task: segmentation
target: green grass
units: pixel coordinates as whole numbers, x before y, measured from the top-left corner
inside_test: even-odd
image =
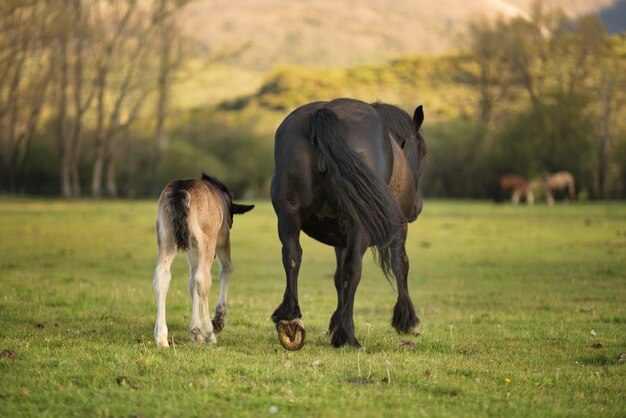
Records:
[[[237,218],[232,231],[235,272],[230,290],[230,309],[226,325],[215,346],[200,346],[190,343],[187,330],[190,313],[185,257],[176,259],[167,307],[170,336],[182,342],[171,349],[156,349],[151,338],[157,308],[151,286],[156,257],[154,230],[155,202],[72,202],[4,199],[0,201],[0,350],[13,350],[18,358],[0,358],[0,408],[2,416],[270,416],[391,416],[625,416],[626,364],[617,361],[626,350],[626,203],[521,207],[497,206],[484,202],[426,201],[423,216],[410,227],[408,250],[411,262],[410,290],[423,326],[421,337],[398,336],[389,324],[396,295],[367,254],[355,309],[355,327],[364,349],[332,349],[324,332],[336,302],[332,279],[334,256],[332,249],[303,238],[304,256],[300,279],[300,301],[309,340],[300,352],[288,352],[279,345],[269,316],[282,298],[284,282],[274,215],[269,202],[258,202],[255,211]],[[217,280],[210,301],[215,304]]]

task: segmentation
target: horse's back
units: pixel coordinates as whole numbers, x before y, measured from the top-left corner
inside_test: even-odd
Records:
[[[556,173],[555,173],[549,177],[549,182],[556,187],[562,187],[567,186],[574,183],[574,178],[573,174],[567,171],[561,171]]]
[[[503,175],[499,178],[499,182],[501,190],[507,191],[524,188],[528,186],[528,181],[523,177],[518,175],[510,174],[508,175]]]

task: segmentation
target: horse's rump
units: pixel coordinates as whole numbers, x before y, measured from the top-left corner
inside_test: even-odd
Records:
[[[398,237],[403,220],[403,216],[384,179],[370,168],[361,155],[350,147],[346,139],[346,129],[345,122],[341,121],[335,112],[327,107],[322,107],[314,112],[309,119],[306,136],[315,147],[315,166],[319,174],[325,176],[332,195],[328,197],[336,207],[339,219],[349,228],[356,228],[364,233],[369,245],[375,247],[378,253],[378,262],[387,276],[392,273],[390,247]],[[381,138],[373,138],[372,141],[381,141]]]

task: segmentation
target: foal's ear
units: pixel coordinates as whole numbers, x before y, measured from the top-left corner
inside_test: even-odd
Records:
[[[252,205],[244,205],[233,203],[232,206],[232,213],[235,214],[243,214],[251,210],[256,206]]]
[[[416,108],[416,109],[414,113],[413,120],[416,130],[419,130],[424,120],[423,106],[421,105]]]

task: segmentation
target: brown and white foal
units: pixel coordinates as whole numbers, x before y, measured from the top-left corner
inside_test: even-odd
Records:
[[[192,301],[192,312],[190,328],[192,341],[216,343],[216,334],[222,330],[227,309],[228,288],[233,269],[230,257],[230,231],[234,214],[242,214],[253,209],[255,205],[241,205],[233,203],[231,194],[225,185],[215,178],[203,173],[201,180],[194,179],[176,180],[169,183],[161,193],[158,204],[156,230],[157,228],[158,262],[154,275],[153,285],[156,295],[158,308],[154,336],[157,347],[168,347],[168,332],[165,313],[166,297],[171,277],[170,267],[178,250],[185,250],[190,270],[189,290]],[[220,291],[213,321],[209,318],[209,293],[212,281],[211,276],[211,267],[216,254],[220,265]]]

